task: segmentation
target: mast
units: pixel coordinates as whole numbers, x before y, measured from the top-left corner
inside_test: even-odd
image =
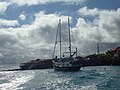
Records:
[[[68,18],[68,24],[69,36],[69,45],[70,57],[71,59],[71,42],[70,31],[70,27],[69,16]]]
[[[53,57],[51,58],[54,58],[55,51],[57,42],[58,35],[59,27],[59,22],[58,24],[56,36],[54,48],[53,53]]]
[[[77,48],[75,48],[76,50],[76,58],[77,56]]]
[[[60,57],[61,59],[61,19],[59,19],[59,28],[60,30],[59,30],[60,42]]]

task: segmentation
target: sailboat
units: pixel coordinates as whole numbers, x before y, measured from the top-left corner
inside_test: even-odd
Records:
[[[69,51],[67,52],[63,52],[63,56],[62,57],[62,53],[61,49],[62,50],[61,44],[62,46],[61,37],[61,19],[59,19],[59,24],[58,25],[59,29],[57,31],[55,44],[54,48],[53,57],[55,52],[57,41],[58,43],[57,38],[59,34],[59,47],[60,45],[59,51],[60,55],[58,59],[58,56],[55,57],[53,61],[53,67],[55,71],[79,71],[81,67],[81,64],[80,66],[79,61],[77,57],[74,57],[76,53],[77,56],[77,48],[75,48],[75,51],[72,51],[71,46],[71,36],[70,38],[71,34],[70,29],[69,16],[68,18],[68,27],[69,41],[68,39],[69,43],[68,47]],[[64,56],[64,53],[69,53],[69,56],[67,57]]]

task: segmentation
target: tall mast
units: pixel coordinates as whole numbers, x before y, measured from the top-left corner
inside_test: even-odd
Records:
[[[61,59],[61,19],[59,19],[59,28],[60,30],[59,30],[60,42],[60,57]]]
[[[70,27],[69,16],[68,18],[68,24],[69,36],[69,45],[70,57],[71,59],[71,39],[70,34],[71,36],[70,31]]]
[[[58,24],[56,36],[54,48],[53,53],[53,57],[51,58],[54,58],[55,51],[57,42],[58,35],[59,27],[59,22]]]

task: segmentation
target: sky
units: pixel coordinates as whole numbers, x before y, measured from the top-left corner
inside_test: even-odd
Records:
[[[103,52],[111,48],[114,48],[120,45],[120,0],[0,0],[0,64],[17,64],[34,59],[41,58],[52,58],[53,51],[55,40],[59,19],[61,19],[62,39],[62,41],[67,42],[68,40],[68,16],[70,19],[70,26],[72,42],[73,49],[75,47],[79,48],[78,49],[78,55],[83,56],[91,54],[96,53],[96,46],[98,41],[100,44],[100,51]],[[65,50],[69,48],[67,47],[61,46]],[[63,45],[67,45],[65,42]]]

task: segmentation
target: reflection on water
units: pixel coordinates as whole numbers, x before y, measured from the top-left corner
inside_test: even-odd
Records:
[[[12,90],[23,89],[23,87],[18,87],[21,85],[27,82],[33,78],[34,77],[34,73],[33,72],[29,73],[31,72],[24,72],[10,71],[9,72],[7,71],[3,72],[0,72],[0,78],[1,76],[0,81],[0,90]]]
[[[120,67],[106,66],[100,66],[98,67],[89,67],[83,68],[78,72],[59,72],[55,71],[52,69],[41,70],[37,70],[19,71],[12,71],[6,72],[8,71],[2,72],[0,72],[0,90],[36,90],[119,90],[120,86],[119,84],[120,82]]]

